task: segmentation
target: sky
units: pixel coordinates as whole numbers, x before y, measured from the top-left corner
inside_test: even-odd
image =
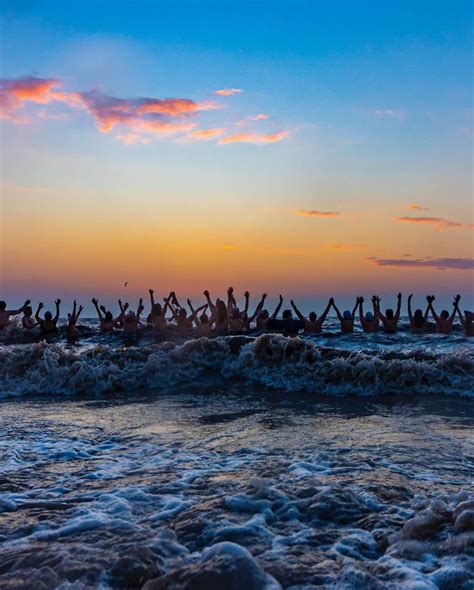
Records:
[[[27,297],[50,304],[58,295],[68,304],[75,297],[88,305],[93,295],[108,303],[120,296],[131,301],[153,288],[159,298],[174,290],[197,301],[205,287],[216,295],[232,284],[239,294],[248,288],[255,300],[262,292],[294,298],[305,309],[322,306],[330,295],[347,307],[356,295],[381,294],[387,302],[399,291],[413,293],[420,302],[428,292],[436,294],[439,302],[448,305],[456,292],[473,308],[472,89],[472,11],[471,2],[357,1],[228,2],[56,1],[1,1],[0,79],[1,249],[0,294],[12,307]]]

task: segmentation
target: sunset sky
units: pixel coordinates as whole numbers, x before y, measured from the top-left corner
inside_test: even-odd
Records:
[[[473,304],[472,97],[471,2],[328,2],[208,2],[2,1],[1,68],[1,254],[0,297],[13,305],[28,297],[50,301],[57,296],[88,301],[93,294],[109,302],[117,295],[133,299],[153,286],[160,298],[171,290],[196,297],[207,287],[216,295],[230,285],[258,296],[262,291],[294,297],[307,309],[333,294],[344,305],[357,294],[415,292],[419,297],[433,291],[446,304],[457,291]]]

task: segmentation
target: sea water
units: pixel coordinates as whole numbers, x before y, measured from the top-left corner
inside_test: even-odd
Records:
[[[72,347],[61,342],[4,344],[0,350],[0,581],[1,589],[169,588],[244,589],[312,588],[415,589],[472,589],[474,577],[474,453],[472,389],[473,349],[460,332],[452,336],[362,335],[288,339],[275,335],[156,342],[146,333],[137,347],[124,348],[119,336],[97,336],[91,331]]]

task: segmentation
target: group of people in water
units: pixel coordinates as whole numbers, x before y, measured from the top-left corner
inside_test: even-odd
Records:
[[[120,311],[115,315],[96,299],[92,299],[99,320],[101,333],[109,333],[121,329],[125,341],[132,343],[137,340],[141,329],[146,325],[152,327],[160,337],[173,330],[183,333],[195,332],[198,337],[207,337],[231,334],[247,334],[253,332],[278,332],[292,337],[301,332],[308,334],[321,334],[328,313],[333,309],[340,323],[341,333],[352,333],[357,317],[364,332],[375,333],[381,329],[386,333],[393,334],[397,332],[401,312],[402,294],[398,293],[396,308],[381,309],[381,298],[373,294],[371,300],[371,310],[364,311],[364,297],[358,297],[352,310],[340,311],[333,298],[330,298],[322,314],[318,316],[314,310],[306,317],[291,299],[291,309],[285,309],[278,318],[284,301],[282,295],[272,313],[264,306],[268,294],[263,294],[252,313],[249,309],[250,293],[245,291],[243,308],[239,307],[231,286],[227,291],[227,300],[218,298],[213,301],[208,290],[203,292],[205,302],[196,309],[188,298],[186,307],[181,305],[174,291],[163,299],[163,303],[156,301],[153,289],[149,289],[150,311],[145,320],[141,319],[145,308],[141,298],[135,310],[130,309],[129,303],[118,301]],[[459,308],[460,294],[453,298],[453,311],[443,310],[438,314],[434,307],[435,296],[426,296],[427,304],[425,311],[419,308],[412,311],[412,295],[408,296],[408,314],[411,332],[415,334],[423,334],[430,331],[429,316],[433,319],[438,333],[450,334],[456,317],[458,317],[466,335],[474,335],[474,312],[465,310],[463,314]],[[42,336],[58,333],[61,299],[56,299],[54,314],[48,310],[41,316],[44,304],[39,302],[35,315],[29,299],[19,309],[8,309],[5,301],[0,301],[0,332],[6,329],[12,316],[22,314],[21,323],[24,330],[29,331],[38,328]],[[68,340],[75,341],[79,338],[78,321],[84,308],[74,300],[72,312],[68,313],[66,327]]]

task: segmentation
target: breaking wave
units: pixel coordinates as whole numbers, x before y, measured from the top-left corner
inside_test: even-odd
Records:
[[[317,341],[303,338],[287,338],[272,333],[256,337],[232,336],[213,339],[201,338],[180,343],[168,342],[138,347],[126,348],[111,344],[95,344],[85,348],[68,348],[58,344],[44,342],[0,347],[0,396],[101,394],[148,389],[156,391],[189,382],[212,383],[213,379],[230,379],[287,391],[301,391],[329,395],[372,395],[406,393],[455,395],[462,397],[474,397],[472,382],[474,371],[474,353],[466,347],[459,347],[454,350],[430,350],[410,347],[387,350],[358,349],[350,350],[318,345]]]

